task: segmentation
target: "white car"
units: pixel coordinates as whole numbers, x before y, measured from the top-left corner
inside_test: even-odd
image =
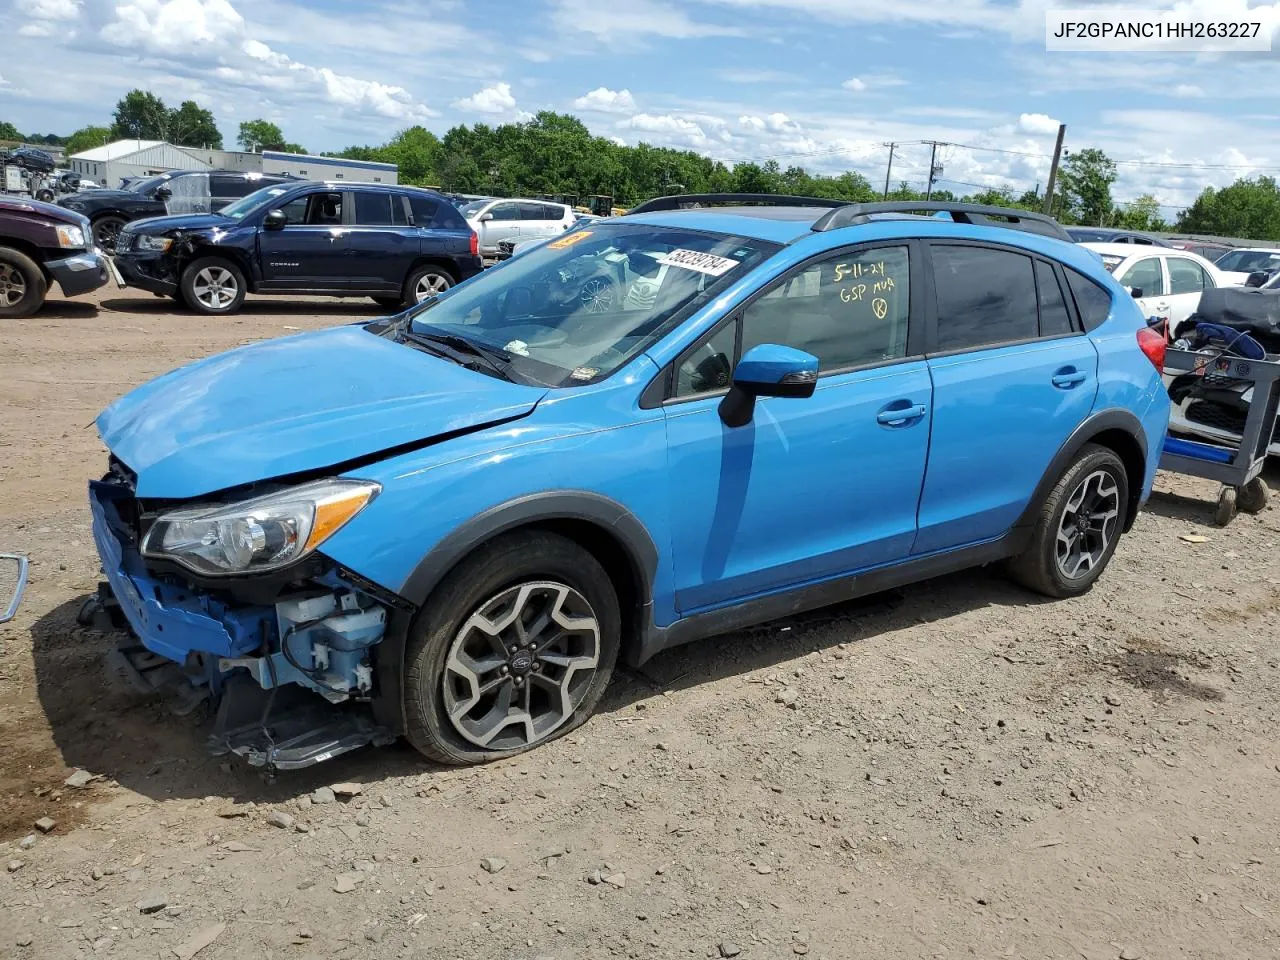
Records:
[[[1258,271],[1273,273],[1280,268],[1280,249],[1270,248],[1238,248],[1227,252],[1214,263],[1227,279],[1229,285],[1244,285],[1250,274]]]
[[[1146,317],[1168,317],[1167,332],[1172,336],[1179,324],[1189,318],[1198,306],[1201,292],[1205,289],[1233,285],[1215,265],[1206,259],[1190,252],[1172,248],[1089,242],[1080,244],[1100,255],[1107,270],[1134,296]]]
[[[574,211],[568,205],[546,201],[518,199],[490,199],[473,201],[459,210],[479,238],[479,252],[484,258],[498,255],[500,242],[505,240],[518,241],[553,236],[569,229],[577,223]]]

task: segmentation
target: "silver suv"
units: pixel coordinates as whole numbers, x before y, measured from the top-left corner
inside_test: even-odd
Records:
[[[576,216],[570,206],[548,201],[517,199],[489,199],[475,201],[461,208],[461,212],[479,238],[479,248],[481,256],[493,258],[499,254],[499,245],[503,240],[517,241],[554,236],[567,230],[576,224]]]

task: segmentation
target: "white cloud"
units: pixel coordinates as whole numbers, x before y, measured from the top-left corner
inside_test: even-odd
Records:
[[[19,0],[18,9],[33,19],[49,21],[67,21],[76,19],[80,13],[80,4],[75,0]]]
[[[1197,85],[1191,84],[1178,84],[1173,91],[1174,97],[1187,98],[1200,98],[1205,96],[1203,89]]]
[[[868,88],[868,84],[862,78],[854,77],[842,82],[842,88],[855,92],[865,92]]]
[[[776,112],[763,117],[751,115],[744,115],[739,117],[739,124],[752,130],[761,131],[767,130],[775,132],[794,132],[799,130],[799,126],[784,113]]]
[[[560,30],[590,35],[596,42],[612,48],[632,48],[641,45],[645,37],[658,37],[670,39],[690,39],[713,36],[743,36],[746,32],[741,28],[696,21],[681,8],[664,0],[632,0],[622,5],[605,5],[596,0],[555,0],[552,18],[553,26]]]
[[[510,83],[500,82],[483,89],[470,96],[458,100],[453,103],[454,108],[466,111],[489,114],[499,114],[515,109],[516,101],[512,94]]]
[[[744,115],[739,117],[739,123],[744,126],[760,131],[766,130],[766,122],[760,117],[749,115]]]
[[[576,109],[589,111],[604,112],[617,112],[621,113],[634,111],[636,105],[633,97],[629,90],[625,89],[615,91],[602,86],[574,100],[573,105]]]
[[[200,48],[211,51],[226,43],[238,44],[246,30],[244,19],[227,0],[133,0],[115,7],[115,20],[101,29],[101,37],[116,47],[135,48],[158,54],[180,54]]]
[[[18,29],[18,35],[26,37],[48,37],[54,35],[54,27],[52,23],[45,21],[35,21],[25,24]]]
[[[1060,121],[1041,113],[1024,113],[1019,116],[1017,128],[1020,132],[1034,136],[1041,136],[1056,135],[1060,125]]]
[[[619,137],[614,135],[607,138],[617,146],[626,146],[626,141]]]

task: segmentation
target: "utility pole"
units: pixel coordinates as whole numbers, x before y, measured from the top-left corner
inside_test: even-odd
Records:
[[[889,190],[891,173],[894,154],[896,143],[891,142],[886,145],[889,147],[889,156],[885,180],[884,190],[882,199],[887,200]]]
[[[1066,125],[1060,123],[1053,157],[1047,183],[1043,209],[1044,214],[1051,214],[1054,190],[1065,136]]]
[[[931,199],[932,190],[934,179],[936,150],[938,143],[930,140],[931,150],[926,198],[926,202]]]

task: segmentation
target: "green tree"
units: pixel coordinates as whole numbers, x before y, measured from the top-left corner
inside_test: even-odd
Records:
[[[1168,224],[1160,217],[1160,205],[1152,195],[1145,194],[1117,209],[1111,220],[1112,225],[1126,229],[1141,231],[1163,232],[1168,230]]]
[[[161,140],[165,138],[169,111],[162,99],[147,91],[135,89],[128,92],[117,104],[113,117],[112,136],[118,138]]]
[[[108,143],[112,138],[112,132],[110,128],[99,126],[86,126],[76,131],[66,140],[65,149],[68,155],[79,153]]]
[[[1112,211],[1111,187],[1117,178],[1116,165],[1101,149],[1088,148],[1077,152],[1071,153],[1063,163],[1059,175],[1060,194],[1066,216],[1075,222],[1091,225],[1103,225]]]
[[[10,121],[0,121],[0,140],[11,141],[21,141],[23,138],[19,130]]]
[[[1274,177],[1261,176],[1255,179],[1240,179],[1230,186],[1217,190],[1208,186],[1190,207],[1178,218],[1177,230],[1185,232],[1273,241],[1280,239],[1280,190]]]
[[[244,151],[259,152],[270,150],[297,153],[306,153],[305,147],[286,140],[279,126],[272,122],[262,119],[243,121],[239,126],[237,141]]]
[[[222,149],[223,139],[212,112],[199,106],[196,102],[188,100],[183,102],[179,107],[168,112],[165,127],[165,139],[176,145]]]

